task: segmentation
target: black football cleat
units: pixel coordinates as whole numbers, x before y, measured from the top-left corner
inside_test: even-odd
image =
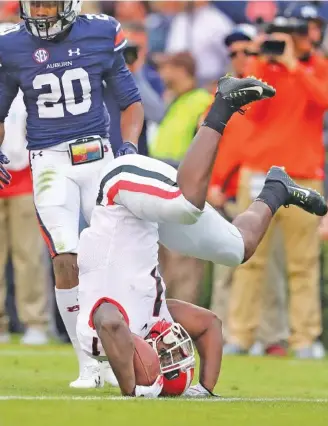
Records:
[[[262,81],[254,77],[240,78],[242,79],[226,76],[219,79],[216,94],[221,94],[222,98],[227,100],[234,111],[237,112],[243,113],[242,107],[252,102],[268,98],[275,97],[276,91],[273,87]]]
[[[319,216],[326,216],[328,209],[324,197],[314,190],[309,188],[305,188],[298,185],[293,181],[285,171],[283,167],[272,166],[269,171],[266,178],[266,182],[279,182],[283,184],[287,190],[289,195],[288,200],[285,206],[293,205],[297,206],[310,213]]]

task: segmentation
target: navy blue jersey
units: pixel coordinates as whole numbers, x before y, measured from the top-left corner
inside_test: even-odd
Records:
[[[23,92],[28,115],[27,122],[27,140],[29,149],[39,149],[44,148],[82,137],[97,135],[109,137],[109,116],[103,101],[104,80],[112,93],[122,111],[133,103],[141,100],[133,78],[125,63],[121,52],[125,44],[125,39],[119,23],[113,18],[106,15],[86,15],[78,17],[68,34],[59,40],[43,40],[28,33],[24,24],[19,24],[0,35],[0,122],[3,122],[8,113],[10,105],[20,87]]]

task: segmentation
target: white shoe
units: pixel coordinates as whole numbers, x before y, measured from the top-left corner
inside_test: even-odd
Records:
[[[31,327],[25,331],[25,332],[20,342],[21,344],[30,345],[45,345],[47,344],[49,339],[48,340],[47,334],[43,331],[39,329]]]
[[[265,349],[263,343],[262,343],[258,341],[253,344],[248,353],[249,353],[250,356],[264,356],[265,354]]]
[[[77,380],[70,383],[70,388],[82,389],[101,388],[104,386],[104,381],[103,374],[101,374],[101,370],[98,362],[97,364],[85,365],[80,374]]]
[[[0,344],[4,344],[9,343],[11,339],[9,333],[0,333]]]
[[[119,387],[119,384],[115,375],[109,363],[107,362],[103,362],[103,367],[104,381],[114,387]]]
[[[303,359],[323,359],[325,356],[325,350],[323,344],[319,341],[315,341],[309,346],[298,349],[294,351],[295,353],[296,358]]]
[[[325,350],[324,346],[323,346],[322,342],[318,341],[315,341],[312,346],[313,358],[316,359],[321,359],[325,358],[326,353]]]

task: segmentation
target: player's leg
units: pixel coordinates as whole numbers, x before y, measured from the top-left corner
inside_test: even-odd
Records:
[[[218,93],[202,127],[197,134],[178,170],[177,181],[184,196],[190,203],[201,210],[204,209],[210,175],[217,151],[218,139],[231,115],[241,107],[252,101],[274,96],[274,90],[258,80],[252,79],[237,79],[226,77],[219,80]],[[243,257],[244,261],[250,258],[264,235],[273,216],[279,207],[290,204],[294,204],[311,213],[321,216],[326,215],[327,209],[324,199],[315,191],[302,188],[295,184],[281,168],[273,167],[268,174],[264,188],[255,202],[243,213],[236,218],[230,227],[226,221],[224,228],[232,234],[228,238],[232,246],[236,243],[237,251],[233,250],[232,254],[233,260],[228,263],[222,262],[230,266],[238,265],[238,259],[242,246],[244,252]],[[201,219],[203,219],[203,226],[209,233],[209,227],[204,221],[204,213],[194,226],[199,232]],[[214,227],[211,231],[217,244],[222,235],[216,234]],[[161,240],[167,247],[173,249],[170,245]],[[189,240],[196,236],[189,234]],[[196,256],[190,252],[185,254]],[[180,238],[177,233],[174,238]],[[217,215],[216,222],[220,221]],[[209,213],[214,217],[214,212]]]
[[[10,336],[8,333],[8,319],[6,311],[6,296],[7,292],[6,273],[6,269],[10,247],[10,235],[8,227],[9,210],[8,205],[8,201],[4,198],[0,198],[0,239],[1,243],[0,258],[0,343],[8,343],[10,340]]]
[[[75,167],[73,171],[74,175],[74,179],[78,184],[80,188],[81,207],[81,211],[86,222],[89,225],[92,211],[95,206],[99,188],[99,184],[101,176],[101,172],[105,165],[111,162],[114,158],[111,146],[107,138],[102,140],[104,151],[104,155],[103,159],[89,163],[83,164]]]
[[[186,225],[173,223],[159,223],[159,241],[168,249],[188,256],[197,258],[232,267],[238,265],[243,261],[245,249],[243,239],[239,230],[232,224],[225,219],[213,208],[210,205],[206,204],[202,214],[196,223],[190,225]]]
[[[274,96],[275,92],[273,88],[255,79],[237,79],[225,77],[219,80],[217,93],[213,104],[202,126],[197,133],[178,170],[177,181],[182,192],[188,201],[200,209],[204,209],[212,168],[217,154],[219,138],[233,113],[238,111],[243,106],[253,101]],[[272,217],[272,212],[268,206],[262,202],[257,202],[252,205],[247,212],[235,219],[235,223],[243,237],[245,248],[245,256],[246,260],[254,251],[264,234]],[[282,194],[277,203],[283,206],[286,196],[284,199],[285,188],[275,185],[274,191]],[[273,194],[272,198],[276,198]]]
[[[275,96],[275,89],[260,81],[252,78],[238,79],[230,77],[224,77],[219,80],[215,99],[205,119],[203,124],[197,133],[178,169],[177,180],[179,186],[183,194],[188,201],[199,209],[203,210],[205,204],[209,183],[214,162],[216,158],[220,138],[229,120],[234,113],[240,111],[242,107],[252,102]]]
[[[88,358],[81,349],[76,334],[76,325],[79,308],[77,299],[78,293],[78,274],[76,257],[78,241],[78,233],[80,202],[79,188],[74,181],[68,178],[70,163],[66,152],[54,152],[44,149],[42,156],[31,153],[31,167],[33,178],[34,201],[42,235],[47,245],[52,259],[56,286],[55,290],[57,305],[67,331],[79,360],[80,377],[84,379],[71,384],[86,387],[94,387],[94,377],[99,375],[94,360]]]
[[[176,177],[177,173],[174,168],[158,160],[139,155],[129,155],[118,157],[108,164],[102,172],[103,177],[101,181],[96,204],[104,206],[120,205],[125,207],[138,218],[147,221],[160,223],[164,222],[173,223],[183,223],[188,224],[196,222],[201,214],[200,210],[185,199],[176,183]]]
[[[103,173],[97,203],[104,206],[118,204],[124,206],[140,219],[160,223],[164,222],[186,224],[192,224],[198,221],[204,207],[208,184],[213,163],[215,159],[219,138],[229,118],[242,106],[252,101],[272,96],[275,92],[262,82],[252,79],[236,80],[238,79],[223,78],[219,84],[219,92],[202,128],[198,132],[191,147],[181,165],[178,172],[178,187],[176,171],[171,167],[159,161],[141,156],[126,156],[114,160]],[[242,237],[237,229],[234,233],[242,247]],[[263,94],[259,96],[259,90]]]

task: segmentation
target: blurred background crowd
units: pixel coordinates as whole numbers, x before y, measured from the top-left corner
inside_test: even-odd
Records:
[[[121,22],[128,41],[124,54],[127,63],[139,87],[145,108],[145,123],[139,142],[140,153],[158,158],[177,168],[212,101],[217,79],[228,72],[235,76],[256,75],[276,87],[277,97],[253,106],[243,115],[235,115],[226,129],[214,168],[207,200],[229,220],[246,208],[261,191],[267,171],[271,165],[285,166],[288,173],[298,182],[327,194],[326,151],[328,144],[328,121],[325,116],[328,104],[328,2],[247,1],[84,1],[84,13],[109,13]],[[321,221],[294,207],[279,210],[263,242],[252,259],[235,270],[224,266],[213,265],[160,248],[160,268],[168,290],[168,296],[210,307],[224,322],[225,354],[239,354],[285,356],[290,349],[297,358],[323,358],[328,342],[328,268],[327,258],[328,218]],[[13,107],[4,147],[11,161],[12,185],[0,194],[0,343],[9,341],[13,332],[22,333],[21,344],[45,344],[52,335],[67,342],[67,337],[56,308],[53,295],[53,277],[49,259],[37,225],[34,211],[27,153],[25,149],[25,110]],[[115,152],[122,142],[120,131],[120,110],[111,93],[106,93],[106,103],[111,119],[111,143]],[[2,1],[0,5],[0,19],[2,23],[19,22],[18,2]],[[81,216],[81,229],[86,225]]]

